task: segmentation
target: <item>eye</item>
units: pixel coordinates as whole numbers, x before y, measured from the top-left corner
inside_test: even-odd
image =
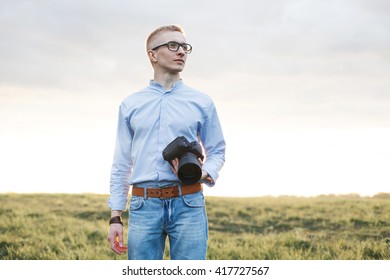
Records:
[[[176,42],[168,42],[168,44],[167,44],[169,49],[172,50],[177,50],[179,48],[179,44]]]
[[[190,44],[184,43],[182,45],[183,50],[187,53],[190,53],[192,50],[192,46]]]

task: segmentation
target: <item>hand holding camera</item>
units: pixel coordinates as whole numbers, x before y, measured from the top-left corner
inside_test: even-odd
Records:
[[[162,154],[164,159],[170,163],[174,170],[177,170],[177,175],[181,182],[186,185],[193,184],[197,182],[202,178],[203,172],[201,166],[201,162],[204,158],[201,145],[196,141],[190,142],[183,136],[179,136],[174,140],[163,150]]]

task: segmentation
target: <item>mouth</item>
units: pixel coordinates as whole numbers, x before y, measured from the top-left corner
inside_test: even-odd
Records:
[[[186,62],[184,60],[180,59],[176,59],[173,61],[183,64]]]

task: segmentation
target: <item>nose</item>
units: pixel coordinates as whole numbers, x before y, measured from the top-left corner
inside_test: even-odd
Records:
[[[178,54],[184,56],[186,53],[185,54],[184,50],[182,46],[179,46],[179,49],[177,51]]]

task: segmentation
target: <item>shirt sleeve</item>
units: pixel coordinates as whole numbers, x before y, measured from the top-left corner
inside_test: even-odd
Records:
[[[219,177],[219,173],[225,161],[225,142],[222,130],[216,109],[213,102],[206,110],[205,122],[201,128],[200,133],[200,138],[206,154],[206,159],[202,169],[207,172],[212,179],[214,179],[212,183],[205,181],[204,183],[210,187],[214,186],[216,181]]]
[[[122,104],[119,109],[117,130],[113,162],[111,170],[110,187],[110,196],[108,200],[108,207],[112,210],[119,210],[124,211],[126,208],[128,198],[129,186],[129,178],[131,174],[132,166],[131,148],[132,142],[132,135],[128,120],[126,117],[126,107]]]

